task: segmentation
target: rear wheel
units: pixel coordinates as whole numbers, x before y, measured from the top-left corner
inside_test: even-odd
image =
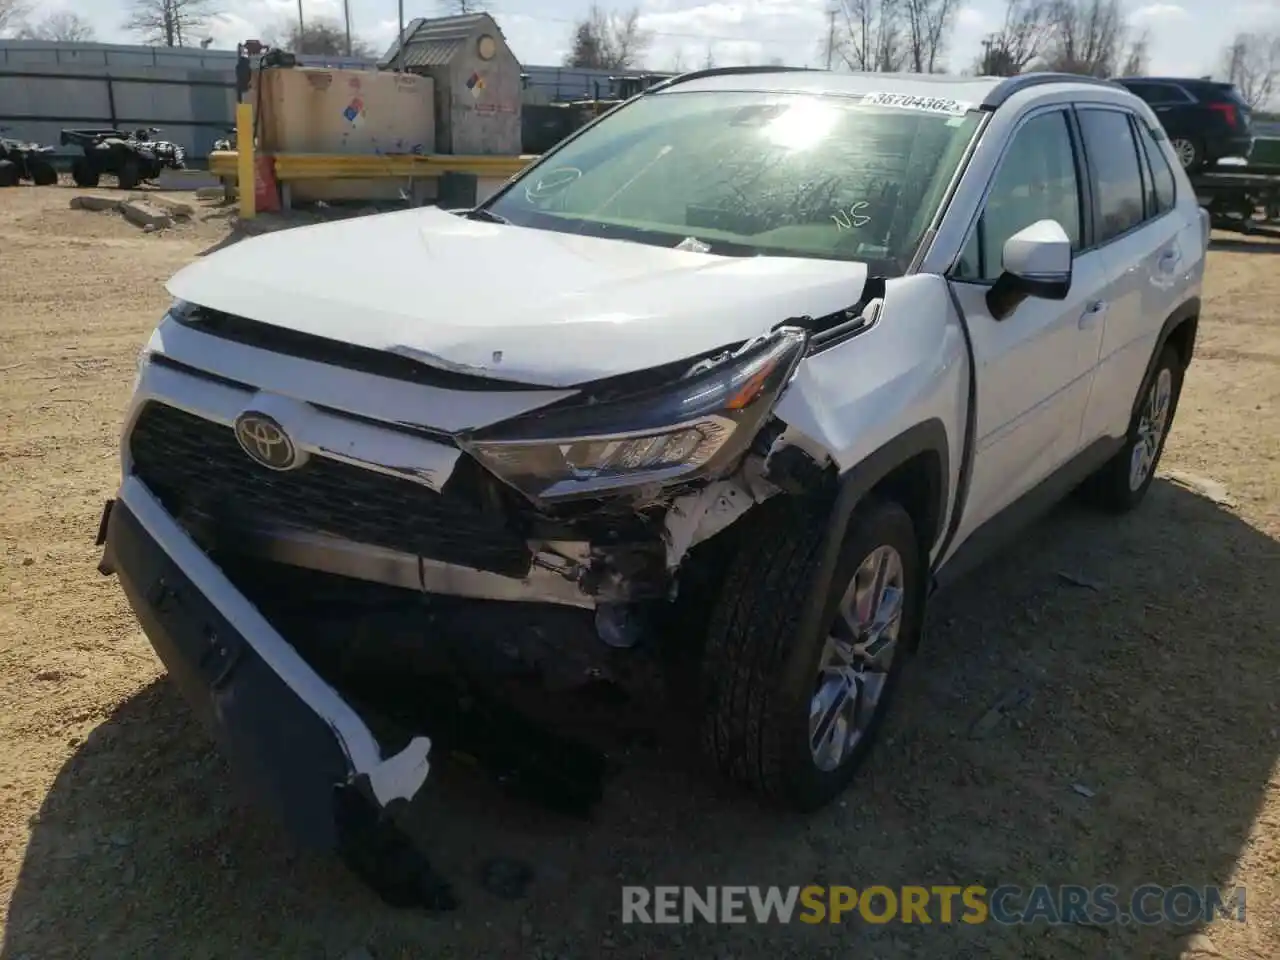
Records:
[[[57,171],[51,163],[41,160],[29,162],[28,169],[33,182],[38,186],[48,186],[57,184],[58,180]]]
[[[4,160],[0,160],[0,187],[8,187],[17,185],[19,181],[19,172],[17,166],[12,161]]]
[[[120,189],[129,190],[135,188],[140,181],[140,170],[138,160],[133,157],[127,157],[122,161],[117,173],[118,185]]]
[[[74,182],[81,187],[96,187],[99,183],[99,172],[86,157],[78,157],[73,161],[71,171]]]
[[[869,500],[854,510],[834,572],[822,590],[826,602],[816,632],[804,636],[800,626],[815,577],[820,576],[820,553],[828,515],[785,502],[765,504],[770,513],[730,563],[723,590],[712,611],[702,672],[705,692],[702,745],[721,772],[788,808],[809,811],[825,805],[845,789],[870,750],[887,711],[905,661],[919,634],[924,585],[919,549],[910,515],[897,503]]]
[[[1188,172],[1194,172],[1204,165],[1204,152],[1202,147],[1194,140],[1187,138],[1175,138],[1170,142],[1181,165]]]
[[[1118,453],[1084,484],[1081,491],[1091,503],[1109,512],[1122,513],[1133,509],[1140,503],[1152,483],[1174,415],[1183,379],[1183,364],[1174,346],[1165,344],[1154,368],[1143,385],[1141,399],[1132,417],[1125,444]]]

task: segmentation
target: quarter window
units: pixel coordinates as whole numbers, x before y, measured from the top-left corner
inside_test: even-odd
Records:
[[[1144,215],[1143,181],[1137,149],[1126,113],[1114,110],[1084,109],[1079,114],[1085,147],[1093,173],[1098,215],[1096,243],[1103,244],[1142,223]]]
[[[1167,212],[1173,208],[1176,197],[1175,177],[1163,152],[1145,123],[1140,119],[1135,118],[1135,125],[1138,131],[1138,136],[1146,155],[1152,176],[1152,182],[1149,200],[1149,214],[1154,217]]]
[[[1005,242],[1020,230],[1040,220],[1051,219],[1062,225],[1076,250],[1080,248],[1081,205],[1072,140],[1064,111],[1054,111],[1035,116],[1018,129],[1009,145],[991,185],[983,212],[953,271],[955,277],[962,280],[995,281],[1003,271],[1002,253]]]

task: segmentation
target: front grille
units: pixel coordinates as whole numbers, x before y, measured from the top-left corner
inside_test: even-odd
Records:
[[[454,494],[436,492],[413,482],[314,455],[300,470],[273,472],[252,461],[240,448],[232,429],[159,403],[150,403],[141,412],[129,440],[135,472],[174,516],[205,517],[217,524],[260,528],[281,525],[338,536],[353,541],[512,576],[527,574],[531,556],[526,543],[498,517]]]

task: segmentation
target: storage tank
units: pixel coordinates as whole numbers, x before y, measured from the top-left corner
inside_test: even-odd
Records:
[[[486,13],[414,20],[404,29],[403,42],[395,41],[377,65],[383,71],[402,71],[434,80],[436,115],[436,150],[441,153],[467,155],[517,155],[521,153],[521,115],[522,93],[521,68],[494,19]]]

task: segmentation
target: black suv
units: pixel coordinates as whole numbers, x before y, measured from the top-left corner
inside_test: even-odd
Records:
[[[1190,173],[1213,164],[1226,156],[1247,158],[1252,148],[1251,109],[1232,84],[1213,80],[1158,77],[1129,77],[1116,80],[1150,105],[1157,114],[1184,168]]]

